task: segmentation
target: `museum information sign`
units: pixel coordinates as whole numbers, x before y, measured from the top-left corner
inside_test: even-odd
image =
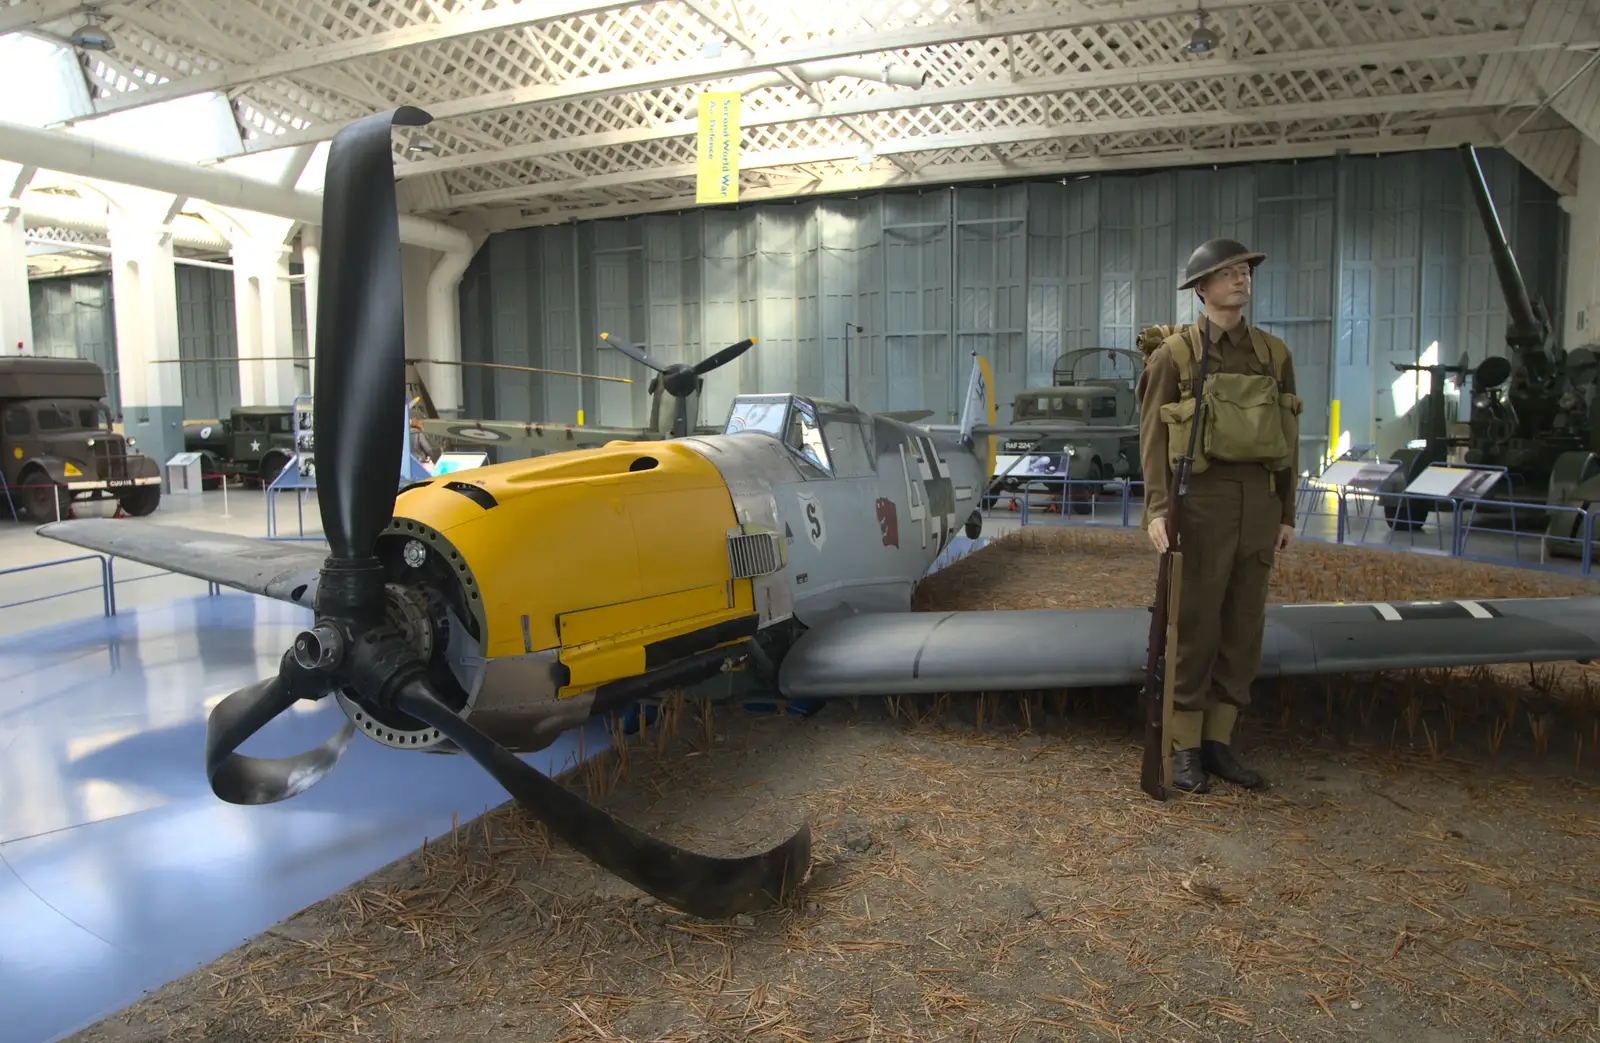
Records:
[[[740,92],[711,92],[698,95],[697,204],[736,203],[738,199],[740,128]]]

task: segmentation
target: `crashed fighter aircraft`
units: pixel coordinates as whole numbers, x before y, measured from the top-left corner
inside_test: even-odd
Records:
[[[719,699],[767,689],[788,697],[1015,690],[1139,683],[1148,619],[1144,610],[909,612],[913,589],[959,530],[978,534],[980,493],[992,472],[997,429],[987,363],[976,357],[958,430],[948,433],[794,394],[739,395],[721,433],[579,450],[436,477],[395,490],[404,389],[402,298],[390,126],[426,124],[428,114],[408,107],[358,120],[335,136],[327,163],[315,398],[319,499],[328,550],[105,518],[43,525],[46,536],[314,609],[314,622],[283,655],[277,675],[227,696],[209,717],[205,763],[215,794],[234,804],[287,800],[326,776],[358,729],[373,741],[408,750],[465,752],[554,833],[605,869],[685,912],[717,919],[779,903],[804,879],[811,858],[808,826],[767,852],[735,859],[695,853],[657,840],[601,811],[517,758],[585,720],[676,687]],[[1421,666],[1587,659],[1600,652],[1600,598],[1270,607],[1262,674],[1269,677]],[[257,760],[234,752],[254,732],[299,701],[333,697],[345,713],[345,726],[322,746],[296,757]]]

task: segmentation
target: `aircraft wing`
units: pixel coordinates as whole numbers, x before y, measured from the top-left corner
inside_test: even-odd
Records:
[[[641,441],[655,437],[645,428],[632,428],[508,421],[424,419],[421,423],[423,435],[456,444],[468,443],[480,446],[503,446],[554,451],[601,446],[614,440]]]
[[[323,542],[275,541],[160,524],[139,524],[111,518],[89,518],[48,523],[36,529],[37,534],[85,548],[308,608],[313,605],[319,571],[329,551]]]
[[[805,633],[783,659],[778,688],[790,698],[1026,690],[1138,684],[1142,681],[1150,619],[1148,609],[1018,610],[868,614],[844,618]],[[1286,677],[1528,662],[1586,661],[1600,656],[1600,597],[1459,601],[1268,605],[1260,677]]]
[[[1090,426],[1081,424],[1067,425],[1025,424],[1008,425],[976,425],[973,429],[974,436],[1020,437],[1035,436],[1042,438],[1048,436],[1065,436],[1069,437],[1090,436],[1100,437],[1109,436],[1136,436],[1141,432],[1138,426]]]

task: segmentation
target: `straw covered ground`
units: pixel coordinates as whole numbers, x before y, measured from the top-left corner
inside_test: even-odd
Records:
[[[1586,670],[1523,668],[1352,680],[1262,691],[1239,744],[1273,782],[1254,794],[1231,788],[1157,804],[1136,789],[1140,733],[1126,691],[840,703],[809,719],[669,703],[659,723],[570,782],[630,822],[698,849],[733,855],[773,844],[808,817],[817,858],[811,880],[789,907],[724,924],[686,918],[593,869],[510,806],[500,807],[75,1038],[86,1041],[518,1040],[523,1041],[1255,1040],[1600,1040],[1600,825],[1594,769],[1597,701]],[[1147,601],[1155,562],[1137,532],[1034,529],[1003,539],[926,581],[918,608],[1132,605]],[[1413,555],[1300,543],[1280,566],[1276,600],[1593,593],[1589,582]]]

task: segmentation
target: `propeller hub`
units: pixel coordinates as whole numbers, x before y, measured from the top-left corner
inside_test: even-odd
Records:
[[[663,385],[666,392],[676,398],[682,398],[694,392],[697,388],[699,376],[692,367],[681,363],[675,363],[668,366],[662,374]]]
[[[297,636],[293,646],[294,661],[305,670],[329,671],[335,668],[344,657],[344,640],[339,631],[329,624],[320,624]]]

